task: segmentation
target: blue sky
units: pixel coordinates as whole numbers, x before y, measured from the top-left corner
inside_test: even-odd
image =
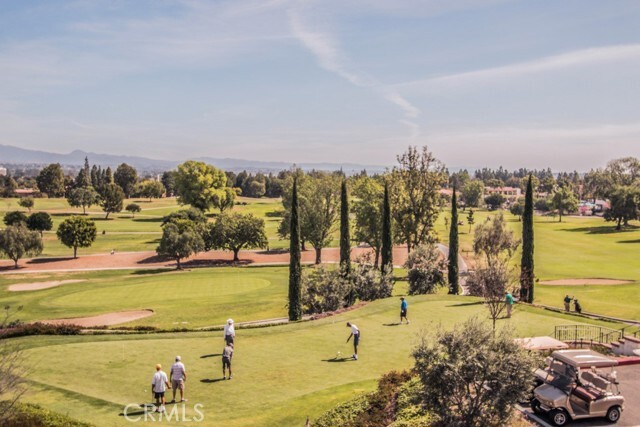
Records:
[[[608,159],[640,153],[640,2],[633,0],[522,0],[320,0],[196,1],[145,0],[27,1],[0,0],[0,143],[65,153],[74,149],[172,159],[206,156],[294,162],[348,162],[388,165],[409,145],[426,145],[450,168],[496,166],[587,170],[604,165]]]

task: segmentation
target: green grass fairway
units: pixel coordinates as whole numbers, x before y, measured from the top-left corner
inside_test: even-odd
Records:
[[[287,316],[286,308],[288,267],[224,267],[180,272],[174,271],[110,271],[64,274],[20,274],[0,276],[0,306],[25,306],[18,318],[25,321],[84,316],[120,311],[142,309],[154,309],[155,315],[125,325],[129,326],[144,325],[168,329],[181,328],[195,328],[222,324],[231,316],[238,322]],[[71,283],[56,287],[37,291],[11,292],[6,289],[12,283],[28,283],[85,278],[86,282]]]
[[[408,298],[411,325],[396,325],[399,301],[395,297],[375,302],[357,310],[317,321],[266,328],[238,330],[233,381],[220,381],[222,339],[217,332],[200,333],[122,336],[34,337],[19,340],[27,355],[32,389],[25,399],[101,426],[128,425],[120,414],[127,403],[141,403],[149,400],[149,384],[155,363],[161,362],[168,369],[176,353],[181,355],[188,371],[187,391],[190,405],[201,403],[206,417],[201,426],[301,426],[308,415],[312,418],[361,391],[372,390],[379,375],[394,369],[407,369],[413,364],[409,354],[420,331],[430,334],[440,326],[448,327],[473,315],[486,320],[488,312],[472,298],[433,295]],[[552,333],[554,326],[561,323],[576,323],[576,319],[536,309],[517,307],[512,319],[499,321],[500,327],[513,327],[520,336],[544,335]],[[354,322],[363,330],[359,361],[332,361],[338,351],[347,356],[352,355],[351,345],[344,343],[350,331],[344,326],[347,320]],[[231,306],[224,314],[238,317]],[[186,416],[195,415],[191,409]]]

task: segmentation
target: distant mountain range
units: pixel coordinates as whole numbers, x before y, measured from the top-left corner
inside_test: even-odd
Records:
[[[13,146],[0,144],[0,165],[27,165],[57,163],[68,166],[82,166],[86,156],[91,164],[115,167],[122,163],[127,163],[140,171],[153,172],[160,172],[172,169],[185,160],[196,160],[205,162],[221,169],[236,172],[246,171],[251,172],[276,172],[289,168],[294,164],[285,162],[275,162],[228,158],[219,158],[205,157],[176,160],[164,160],[133,156],[126,156],[94,153],[81,150],[75,150],[68,154],[64,154],[35,150],[25,149]],[[296,163],[297,166],[305,170],[325,170],[330,171],[342,169],[346,174],[353,174],[365,169],[369,172],[383,172],[387,167],[379,165],[366,165],[351,163]]]

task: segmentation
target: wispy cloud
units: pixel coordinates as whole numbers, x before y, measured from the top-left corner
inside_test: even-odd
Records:
[[[396,84],[392,86],[397,89],[415,89],[433,87],[443,87],[458,86],[490,81],[500,81],[506,78],[523,76],[575,67],[582,67],[593,65],[610,63],[630,59],[640,59],[640,44],[627,44],[581,49],[565,53],[507,65],[482,69]]]
[[[288,10],[289,21],[293,35],[313,54],[320,66],[326,70],[334,73],[357,87],[367,88],[372,90],[384,99],[401,109],[405,118],[399,121],[411,130],[411,140],[415,140],[419,134],[419,125],[411,120],[420,116],[420,110],[394,89],[383,85],[379,80],[365,72],[358,70],[347,55],[340,47],[338,40],[330,32],[312,29],[305,21],[300,7],[293,7]]]

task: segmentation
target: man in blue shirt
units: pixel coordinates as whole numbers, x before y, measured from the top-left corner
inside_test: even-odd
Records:
[[[401,301],[400,324],[402,324],[402,319],[404,318],[407,322],[407,324],[411,323],[407,317],[407,312],[408,304],[404,297],[400,297]]]

